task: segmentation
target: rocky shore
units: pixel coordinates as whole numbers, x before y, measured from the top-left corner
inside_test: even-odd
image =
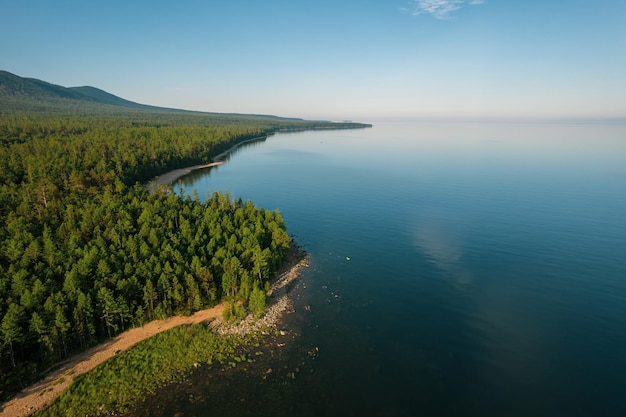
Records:
[[[296,244],[292,243],[283,266],[272,283],[268,295],[267,308],[265,313],[260,318],[250,314],[238,323],[234,324],[228,323],[221,317],[213,321],[213,325],[217,333],[222,335],[229,334],[239,334],[241,335],[269,328],[276,329],[279,320],[285,312],[292,311],[293,307],[292,301],[289,296],[289,288],[299,277],[301,269],[309,266],[309,256],[299,248]]]

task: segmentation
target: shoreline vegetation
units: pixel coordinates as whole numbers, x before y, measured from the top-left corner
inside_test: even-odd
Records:
[[[223,301],[214,307],[196,312],[190,316],[175,316],[162,320],[154,320],[140,327],[133,328],[60,363],[58,368],[50,373],[41,380],[20,392],[10,400],[0,405],[0,412],[7,417],[19,417],[28,416],[43,410],[50,405],[60,396],[81,376],[93,370],[101,364],[141,342],[161,333],[179,326],[209,323],[212,329],[220,336],[235,335],[244,336],[262,329],[275,328],[282,315],[292,306],[286,291],[299,275],[301,268],[309,266],[309,257],[292,241],[282,267],[275,275],[267,295],[269,297],[265,311],[260,318],[251,312],[241,320],[234,323],[224,320],[224,311],[229,302]],[[267,135],[238,142],[227,150],[213,157],[214,162],[173,170],[154,178],[145,186],[154,193],[164,186],[169,186],[179,179],[192,172],[221,165],[229,154],[244,144],[266,139]]]
[[[305,128],[281,128],[262,136],[255,137],[250,139],[246,139],[236,143],[228,149],[213,157],[213,162],[206,164],[201,164],[172,170],[160,175],[156,176],[146,183],[146,188],[150,191],[156,192],[162,187],[171,186],[177,181],[193,172],[215,167],[223,164],[225,158],[238,148],[249,143],[261,141],[266,139],[276,133],[287,133],[311,130],[335,130],[356,129],[370,127],[372,125],[364,125],[356,127],[351,125],[347,127],[331,126],[316,126]]]
[[[213,162],[205,164],[201,164],[172,170],[153,178],[146,183],[146,190],[153,192],[158,191],[161,187],[170,186],[180,179],[188,175],[193,172],[215,167],[223,164],[226,157],[238,148],[249,143],[265,140],[276,133],[290,133],[309,130],[313,131],[318,130],[345,130],[371,127],[372,125],[368,124],[364,124],[356,126],[349,124],[343,128],[341,125],[321,126],[315,126],[303,128],[299,127],[295,128],[281,128],[276,130],[276,132],[270,132],[265,135],[243,140],[234,144],[232,147],[220,153],[212,158]]]
[[[43,375],[90,349],[100,350],[126,330],[171,317],[187,316],[225,302],[224,317],[242,318],[248,310],[260,315],[266,307],[269,278],[281,267],[291,242],[279,210],[270,211],[233,198],[227,193],[214,193],[201,202],[200,197],[170,193],[167,187],[152,193],[145,184],[154,177],[169,183],[192,170],[213,166],[239,145],[279,132],[325,128],[365,128],[371,125],[282,118],[273,116],[190,112],[142,106],[108,95],[105,101],[65,88],[0,72],[0,114],[0,262],[0,400],[7,401],[41,379]],[[164,332],[154,342],[173,339],[172,333]],[[7,402],[0,404],[0,413],[5,414]],[[168,178],[166,172],[177,171]],[[121,363],[117,357],[109,362]]]
[[[210,168],[224,164],[224,159],[235,150],[241,146],[250,143],[267,139],[268,135],[256,137],[238,142],[230,148],[212,158],[213,162],[205,164],[201,164],[169,171],[150,180],[146,185],[146,187],[149,191],[154,192],[158,191],[161,187],[170,186],[178,180],[193,172]]]
[[[267,307],[263,315],[259,317],[251,313],[239,322],[234,323],[224,320],[223,315],[227,302],[223,302],[214,307],[197,312],[190,316],[176,316],[163,320],[156,320],[139,327],[131,329],[113,338],[67,360],[43,379],[17,394],[14,398],[0,406],[2,417],[22,417],[31,415],[54,403],[79,377],[91,371],[109,359],[158,334],[180,326],[186,326],[209,323],[212,330],[221,337],[231,335],[244,336],[267,329],[276,329],[281,317],[293,307],[287,291],[300,275],[302,268],[309,267],[309,257],[292,241],[283,265],[273,278],[268,296]]]

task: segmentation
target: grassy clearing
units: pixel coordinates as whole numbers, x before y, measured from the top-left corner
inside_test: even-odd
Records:
[[[35,414],[36,417],[51,416],[65,416],[69,417],[107,415],[118,412],[123,412],[159,387],[183,378],[186,372],[196,366],[218,362],[232,366],[250,361],[247,357],[237,351],[243,346],[258,346],[260,336],[253,335],[243,336],[236,335],[222,336],[216,335],[206,324],[187,326],[180,326],[159,334],[138,344],[132,348],[105,362],[87,374],[80,377],[59,397],[47,408]]]

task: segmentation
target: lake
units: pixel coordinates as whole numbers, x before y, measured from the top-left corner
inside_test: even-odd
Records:
[[[195,188],[200,196],[218,189],[271,210],[279,208],[294,239],[310,253],[312,263],[293,292],[296,311],[286,317],[287,344],[258,361],[257,372],[232,371],[220,381],[203,374],[194,379],[193,395],[183,388],[163,415],[180,410],[186,415],[349,416],[626,416],[626,125],[558,124],[382,122],[369,129],[303,132],[278,134],[236,150],[224,165],[188,176],[179,183],[189,195]]]

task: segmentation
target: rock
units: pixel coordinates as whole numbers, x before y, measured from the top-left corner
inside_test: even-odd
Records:
[[[308,351],[309,358],[310,357],[314,359],[318,357],[319,355],[319,348],[317,347],[314,348]]]

